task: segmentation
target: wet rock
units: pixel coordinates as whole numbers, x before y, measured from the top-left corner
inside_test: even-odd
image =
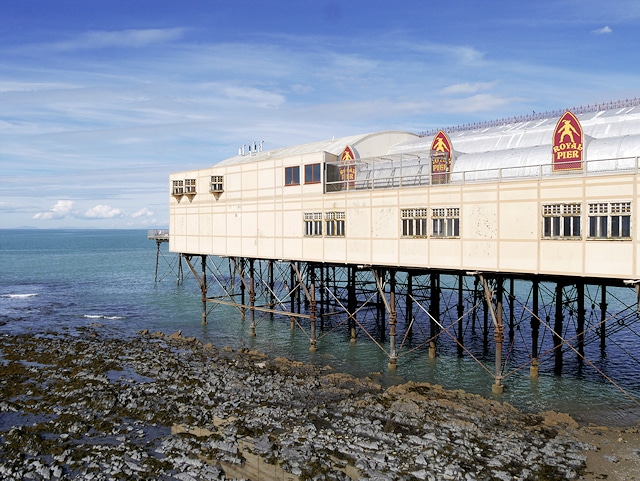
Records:
[[[2,358],[34,363],[28,370],[8,362],[0,366],[0,380],[11,369],[28,388],[17,393],[16,386],[1,385],[0,412],[32,416],[34,423],[15,426],[0,433],[0,479],[229,479],[246,474],[247,479],[337,479],[423,480],[538,479],[576,479],[584,468],[586,446],[558,433],[572,421],[556,413],[532,419],[512,407],[465,393],[422,383],[408,383],[382,390],[379,383],[280,358],[272,359],[256,351],[203,346],[177,332],[169,336],[142,331],[139,339],[114,339],[97,330],[78,337],[6,336],[0,340]],[[42,352],[56,352],[49,365],[41,362]],[[259,477],[252,470],[263,469]]]

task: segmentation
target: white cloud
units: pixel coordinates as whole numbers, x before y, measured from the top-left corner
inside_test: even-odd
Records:
[[[57,43],[53,45],[54,49],[61,51],[67,51],[95,49],[114,47],[135,48],[144,47],[153,44],[168,42],[181,38],[184,32],[183,28],[169,28],[167,29],[134,29],[115,31],[90,31],[68,41]]]
[[[600,35],[609,34],[613,32],[613,30],[608,26],[604,26],[604,27],[592,31],[592,33],[596,35]]]
[[[36,213],[33,217],[33,219],[44,220],[57,219],[65,217],[71,213],[73,205],[73,201],[69,200],[59,200],[52,208],[50,211]]]
[[[154,213],[145,207],[132,214],[131,215],[132,218],[137,218],[143,216],[152,216],[155,214]]]
[[[484,90],[488,89],[495,84],[490,82],[471,83],[467,82],[468,83],[461,83],[449,86],[442,89],[440,91],[441,94],[472,94]]]
[[[469,97],[452,100],[445,102],[445,104],[450,111],[464,113],[471,113],[489,111],[510,103],[512,99],[495,96],[488,94],[477,94]]]
[[[107,218],[122,217],[123,215],[121,209],[112,207],[108,205],[98,205],[84,212],[84,216],[88,218],[102,219]]]

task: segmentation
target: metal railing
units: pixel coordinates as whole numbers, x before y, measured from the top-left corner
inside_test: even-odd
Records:
[[[149,240],[164,241],[168,241],[169,239],[169,230],[167,229],[154,229],[152,230],[148,230],[147,235]]]
[[[583,161],[582,169],[554,171],[551,164],[502,167],[487,169],[448,172],[444,173],[432,173],[426,157],[419,158],[416,162],[415,157],[407,159],[402,158],[391,160],[386,158],[368,159],[352,162],[346,165],[338,162],[326,164],[338,169],[351,169],[356,174],[347,180],[325,180],[325,193],[355,190],[366,190],[396,188],[404,188],[487,182],[503,182],[535,179],[618,174],[625,173],[638,175],[640,156]]]

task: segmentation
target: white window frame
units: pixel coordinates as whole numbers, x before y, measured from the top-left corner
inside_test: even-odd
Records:
[[[582,239],[582,204],[573,202],[575,203],[565,203],[543,204],[542,209],[542,238],[547,239]]]
[[[172,195],[183,195],[184,193],[184,180],[173,180],[172,185]]]
[[[224,176],[220,175],[211,175],[210,180],[210,192],[213,193],[220,193],[224,192]]]
[[[460,238],[460,207],[446,207],[444,208],[432,208],[432,237],[439,238]]]
[[[401,211],[401,236],[411,238],[426,238],[428,235],[428,208],[403,208]]]
[[[588,208],[588,214],[589,218],[588,225],[588,239],[632,239],[631,210],[631,201],[625,202],[597,202],[589,203]]]
[[[304,231],[304,237],[318,237],[322,236],[322,231],[323,217],[321,212],[314,212],[310,213],[303,213]]]
[[[195,194],[196,192],[196,181],[195,177],[190,179],[185,179],[184,182],[184,190],[185,194]]]
[[[345,212],[326,212],[325,215],[326,231],[326,235],[333,237],[344,237],[345,233],[346,217]]]

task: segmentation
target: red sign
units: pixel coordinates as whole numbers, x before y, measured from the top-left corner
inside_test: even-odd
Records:
[[[447,174],[450,170],[452,146],[448,137],[444,131],[439,131],[434,138],[431,146],[432,156],[431,154],[432,170],[432,174]],[[441,182],[446,180],[446,176],[444,177],[439,176],[433,179],[433,183]]]
[[[559,119],[553,134],[552,163],[553,171],[573,170],[582,169],[583,154],[584,150],[583,137],[583,131],[580,123],[576,117],[572,112],[568,111]]]
[[[341,181],[349,181],[347,185],[349,187],[353,187],[356,176],[356,166],[352,164],[356,158],[356,154],[351,146],[347,145],[344,149],[340,156],[340,160],[343,165],[340,169],[340,175]]]
[[[354,160],[356,159],[356,156],[351,146],[347,145],[344,149],[340,156],[340,160],[344,162]]]

